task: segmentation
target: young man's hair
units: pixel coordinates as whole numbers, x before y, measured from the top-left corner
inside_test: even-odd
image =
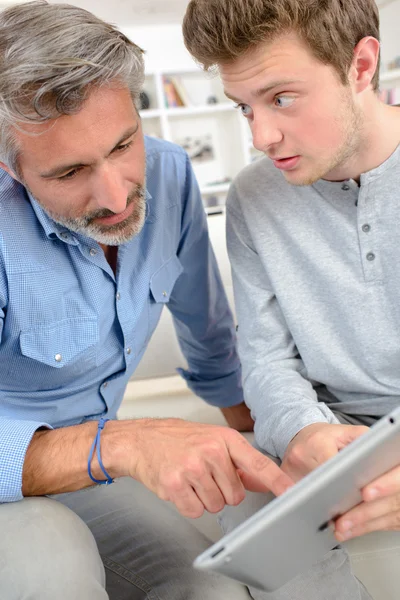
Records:
[[[116,84],[129,89],[133,100],[137,105],[144,79],[143,51],[116,28],[82,9],[68,4],[50,4],[43,0],[12,6],[0,13],[0,160],[18,174],[18,146],[13,132],[25,123],[42,123],[63,115],[69,115],[78,112],[87,98],[92,87]]]
[[[348,84],[348,75],[354,55],[354,49],[361,39],[370,36],[380,40],[379,23],[379,13],[375,0],[191,0],[184,17],[183,30],[185,45],[194,58],[207,70],[220,64],[235,60],[261,43],[270,43],[283,34],[294,32],[306,43],[315,57],[323,63],[334,67],[344,85]],[[372,81],[374,91],[379,89],[379,68]]]

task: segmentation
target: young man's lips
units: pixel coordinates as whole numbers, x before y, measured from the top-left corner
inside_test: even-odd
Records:
[[[132,213],[134,209],[134,202],[131,202],[126,208],[123,212],[114,214],[107,217],[105,217],[94,219],[98,222],[107,225],[113,225],[119,223],[129,217]]]
[[[300,156],[295,156],[286,158],[278,159],[273,159],[274,165],[279,169],[284,170],[288,170],[294,168],[297,164],[300,159]]]

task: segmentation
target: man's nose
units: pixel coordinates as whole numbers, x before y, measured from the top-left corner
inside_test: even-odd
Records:
[[[281,131],[274,122],[274,120],[265,115],[255,115],[251,127],[254,148],[264,153],[267,153],[270,147],[281,142],[283,138],[283,135]]]
[[[107,165],[103,165],[96,174],[96,178],[93,187],[93,197],[95,202],[99,208],[107,209],[117,214],[123,212],[127,206],[128,189],[123,177],[113,166]]]

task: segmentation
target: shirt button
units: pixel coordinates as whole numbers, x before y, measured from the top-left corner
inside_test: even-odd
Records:
[[[91,248],[90,251],[90,255],[93,257],[97,255],[97,250],[95,248]]]
[[[366,259],[367,257],[367,260],[371,262],[375,260],[376,257],[374,253],[368,253]]]
[[[368,224],[364,224],[362,227],[362,231],[366,233],[370,232],[371,230],[371,226]]]
[[[56,354],[55,357],[55,361],[57,362],[61,362],[62,360],[62,355],[60,354]]]
[[[167,297],[167,292],[165,291],[162,292],[163,297]]]
[[[117,292],[116,295],[116,299],[119,300],[120,300],[121,296],[119,292]]]
[[[129,356],[131,353],[131,348],[129,347],[127,347],[126,352]]]
[[[108,382],[107,381],[103,383],[103,388],[107,388],[108,386]]]
[[[61,232],[61,234],[60,234],[63,239],[68,239],[69,236],[67,232]]]
[[[342,186],[342,190],[344,191],[348,191],[350,190],[350,186],[347,184],[343,184]]]

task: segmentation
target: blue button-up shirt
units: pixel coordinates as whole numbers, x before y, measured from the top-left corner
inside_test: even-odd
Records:
[[[141,233],[119,248],[116,275],[112,271],[99,244],[87,237],[72,232],[54,222],[18,182],[0,169],[0,502],[21,500],[22,470],[27,448],[35,431],[43,425],[57,428],[104,417],[115,418],[127,384],[141,358],[166,303],[173,314],[179,340],[189,366],[189,371],[181,371],[191,389],[209,403],[220,407],[238,404],[243,401],[240,366],[236,351],[233,323],[208,237],[206,219],[199,191],[186,153],[174,144],[148,138],[146,142],[147,176],[147,217]]]

